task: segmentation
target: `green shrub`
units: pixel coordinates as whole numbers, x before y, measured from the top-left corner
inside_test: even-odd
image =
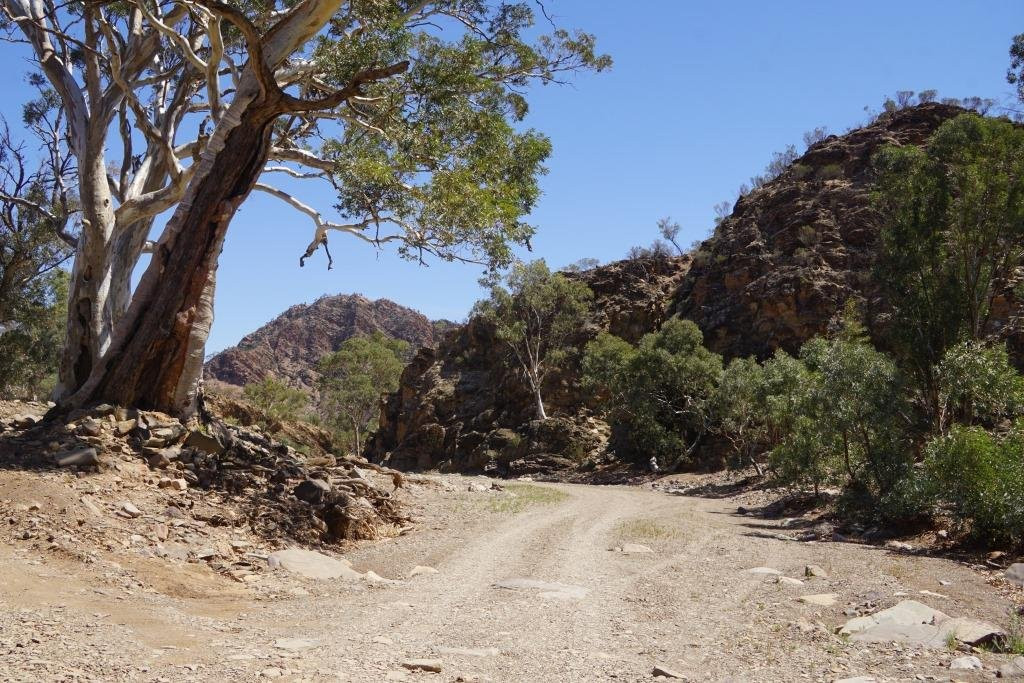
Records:
[[[997,435],[978,427],[956,426],[948,434],[934,438],[926,447],[926,469],[941,500],[947,504],[964,531],[980,543],[1019,546],[1024,542],[1024,434],[1020,426],[1006,435]]]
[[[247,384],[243,390],[243,397],[248,401],[263,411],[270,419],[292,421],[301,419],[308,410],[308,397],[305,392],[290,387],[272,377],[268,376],[261,381]]]
[[[829,180],[842,178],[844,174],[842,166],[838,164],[828,164],[818,169],[816,173],[817,178],[821,180]]]

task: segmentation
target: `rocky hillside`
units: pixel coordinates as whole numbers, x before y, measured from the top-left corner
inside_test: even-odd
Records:
[[[871,288],[869,269],[879,225],[870,200],[870,157],[885,144],[922,145],[939,125],[965,110],[942,104],[928,104],[886,114],[866,127],[816,143],[783,174],[739,199],[733,212],[691,256],[664,262],[628,261],[614,263],[579,275],[595,290],[598,314],[577,340],[581,346],[602,328],[634,341],[673,314],[696,321],[710,347],[728,358],[753,354],[763,358],[779,347],[794,353],[803,342],[836,326],[848,297],[859,297],[873,325],[884,319],[885,304]],[[435,349],[424,349],[404,372],[399,392],[387,399],[377,439],[369,447],[368,457],[402,468],[431,468],[517,474],[596,467],[602,459],[608,426],[591,416],[592,399],[579,391],[577,366],[571,363],[552,379],[546,393],[554,419],[544,423],[532,421],[531,400],[518,378],[503,371],[490,328],[478,321],[474,321]],[[1003,323],[1023,318],[1020,304],[1003,300],[995,303]],[[1019,360],[1024,349],[1024,334],[1013,323],[1002,330]]]
[[[312,304],[300,304],[292,307],[273,320],[241,340],[239,344],[213,356],[205,365],[205,378],[241,386],[271,375],[299,388],[309,389],[315,385],[317,377],[315,366],[323,356],[336,350],[342,342],[352,337],[380,331],[392,337],[408,341],[414,350],[421,346],[434,346],[452,325],[447,321],[432,321],[418,312],[385,299],[372,301],[360,295],[323,296]]]
[[[884,115],[868,126],[841,136],[830,136],[814,145],[779,177],[739,199],[732,214],[694,254],[694,264],[675,296],[673,312],[698,323],[710,348],[729,357],[752,355],[764,357],[777,347],[794,353],[804,341],[835,326],[849,296],[857,294],[872,320],[885,305],[872,290],[868,274],[880,220],[870,203],[870,158],[883,144],[922,145],[941,123],[965,111],[961,108],[942,104],[928,104]]]

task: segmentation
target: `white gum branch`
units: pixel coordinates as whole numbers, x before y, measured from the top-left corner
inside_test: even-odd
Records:
[[[287,166],[268,166],[264,168],[264,172],[269,172],[284,173],[298,179],[309,179],[322,178],[324,177],[323,173],[302,172]]]
[[[289,148],[273,147],[269,156],[270,160],[294,162],[310,168],[314,168],[329,173],[334,171],[335,165],[333,161],[321,158],[308,151],[296,148]]]
[[[196,68],[201,72],[205,73],[207,69],[207,65],[192,49],[188,41],[173,28],[159,20],[150,10],[148,4],[145,0],[141,0],[135,4],[144,15],[148,23],[159,32],[169,39],[182,53],[185,58]]]

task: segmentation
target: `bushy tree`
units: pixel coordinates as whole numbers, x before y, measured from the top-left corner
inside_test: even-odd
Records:
[[[544,378],[568,356],[570,340],[577,335],[589,312],[594,293],[583,283],[550,271],[543,259],[526,264],[517,263],[505,279],[506,287],[499,284],[492,286],[489,298],[476,304],[473,314],[489,321],[494,325],[497,339],[506,346],[534,396],[537,419],[547,419],[542,393]]]
[[[55,269],[28,281],[19,289],[17,298],[8,310],[14,319],[6,323],[0,323],[0,396],[36,399],[47,398],[55,386],[58,363],[64,339],[65,327],[68,275],[65,270]]]
[[[693,322],[673,317],[664,323],[659,331],[645,335],[636,347],[607,333],[601,334],[587,346],[583,363],[585,382],[607,397],[605,404],[609,417],[617,429],[616,450],[626,457],[646,462],[653,455],[662,466],[672,467],[690,457],[708,430],[713,393],[722,373],[722,358],[704,347],[701,332]]]
[[[661,238],[672,244],[679,255],[684,254],[684,250],[678,242],[678,236],[681,230],[681,226],[677,221],[673,221],[670,217],[659,219],[657,224]]]
[[[316,410],[322,419],[340,435],[349,437],[354,453],[360,453],[367,436],[376,427],[382,394],[396,391],[410,345],[405,341],[391,338],[378,331],[369,336],[354,337],[344,341],[336,352],[326,355],[318,365],[321,376],[318,385],[320,395]]]
[[[309,406],[309,397],[304,391],[290,387],[281,381],[271,376],[267,376],[263,380],[246,384],[243,389],[243,397],[266,414],[271,420],[286,421],[294,421],[299,420],[306,416]]]
[[[912,145],[882,149],[874,159],[878,173],[876,199],[882,218],[875,276],[892,308],[892,319],[887,328],[887,343],[921,386],[932,418],[937,421],[941,410],[936,370],[946,350],[962,340],[985,340],[993,331],[991,323],[992,302],[1012,283],[1014,275],[1024,262],[1024,131],[1010,123],[966,113],[941,125],[924,149]]]
[[[752,465],[759,477],[763,475],[762,466],[755,455],[759,447],[763,447],[767,431],[765,369],[753,358],[736,358],[727,365],[714,392],[712,402],[712,418],[713,430],[728,441],[732,449],[735,460],[739,463]]]

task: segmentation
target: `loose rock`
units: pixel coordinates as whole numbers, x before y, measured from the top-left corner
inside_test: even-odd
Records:
[[[407,669],[414,671],[418,670],[439,673],[442,671],[442,664],[441,660],[435,659],[412,659],[401,662],[401,666]]]
[[[684,675],[666,667],[658,665],[653,668],[652,673],[654,677],[677,679],[685,679]]]
[[[976,656],[964,656],[953,659],[950,665],[950,670],[967,670],[982,669],[982,663]]]

